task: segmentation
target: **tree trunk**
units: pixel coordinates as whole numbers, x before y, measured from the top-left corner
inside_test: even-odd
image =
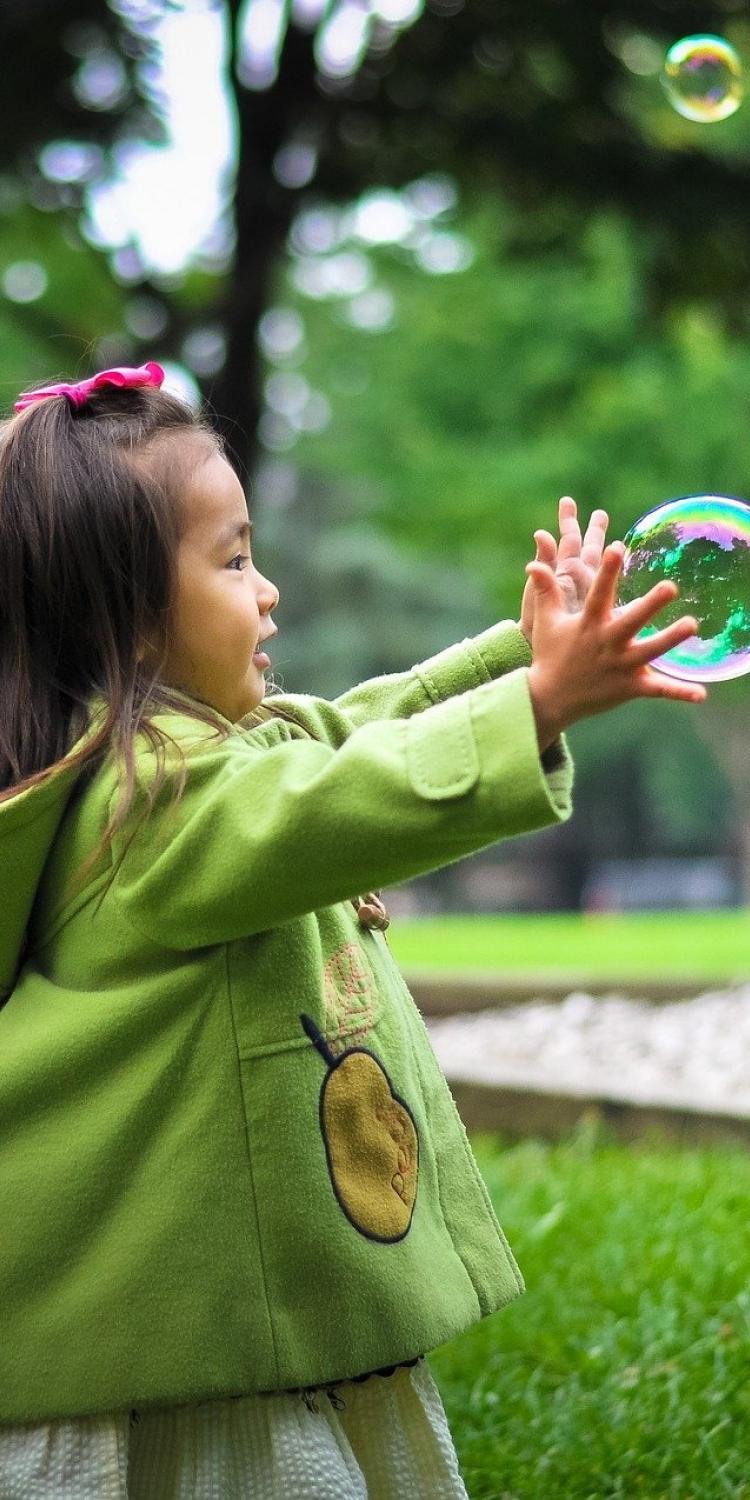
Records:
[[[244,87],[238,80],[236,66],[238,0],[229,0],[233,38],[230,67],[238,120],[238,157],[235,202],[236,245],[229,290],[221,313],[228,332],[227,358],[221,372],[207,392],[218,425],[236,461],[244,484],[257,455],[257,428],[263,405],[261,385],[262,368],[257,336],[258,325],[270,298],[271,282],[299,201],[293,189],[283,187],[273,176],[274,157],[293,132],[295,121],[315,112],[316,98],[313,36],[291,25],[281,48],[278,75],[270,89],[253,91]]]
[[[695,720],[697,728],[709,744],[730,782],[735,796],[737,817],[733,852],[739,860],[741,896],[742,904],[750,906],[750,758],[746,722],[746,705],[740,704],[723,706],[707,703],[699,707]]]

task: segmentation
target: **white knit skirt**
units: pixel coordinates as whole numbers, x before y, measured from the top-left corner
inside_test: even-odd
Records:
[[[440,1394],[425,1358],[413,1366],[397,1368],[391,1376],[373,1375],[362,1383],[342,1382],[330,1395],[319,1391],[313,1396],[273,1393],[132,1413],[122,1411],[39,1424],[0,1425],[0,1500],[408,1500],[468,1500]]]

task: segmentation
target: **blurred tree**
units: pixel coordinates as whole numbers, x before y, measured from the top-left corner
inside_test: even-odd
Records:
[[[491,610],[475,577],[451,561],[417,562],[386,537],[372,517],[367,491],[298,472],[292,466],[276,461],[262,466],[257,481],[266,502],[256,550],[264,571],[279,586],[281,634],[273,652],[274,678],[286,691],[311,691],[331,699],[367,677],[404,670],[454,642],[483,630],[491,618]]]
[[[56,184],[41,176],[36,153],[54,139],[72,136],[93,148],[86,161],[92,177],[102,164],[101,149],[114,141],[124,126],[146,139],[164,138],[159,119],[137,94],[136,63],[145,56],[145,39],[123,26],[121,11],[138,7],[102,5],[101,0],[67,0],[63,8],[53,0],[0,0],[0,35],[7,64],[5,82],[0,99],[0,169],[19,172],[42,206],[53,208],[76,205],[76,190],[63,181]]]
[[[271,361],[273,437],[290,446],[301,475],[344,479],[350,508],[366,499],[372,518],[412,558],[445,559],[483,585],[490,618],[516,617],[534,527],[556,527],[557,496],[568,491],[578,498],[583,520],[595,505],[605,504],[612,518],[611,535],[622,536],[639,514],[674,494],[703,490],[746,494],[750,460],[746,389],[750,380],[750,357],[744,344],[701,307],[682,311],[657,331],[643,309],[633,234],[624,216],[604,213],[567,249],[521,261],[497,259],[497,222],[512,236],[506,205],[496,199],[430,232],[474,247],[472,263],[452,274],[417,276],[411,268],[425,241],[418,236],[368,252],[374,273],[364,297],[380,296],[393,311],[383,326],[367,330],[351,325],[351,297],[305,295],[313,260],[318,271],[355,251],[350,218],[330,213],[325,224],[329,256],[307,255],[304,222],[294,236],[291,268],[276,281],[277,316],[296,320],[297,341]],[[570,735],[577,765],[576,818],[544,839],[545,859],[560,861],[559,884],[574,902],[591,858],[651,852],[674,855],[728,851],[745,859],[745,888],[749,896],[750,758],[742,754],[750,678],[714,686],[703,707],[639,703],[574,727]],[[330,403],[331,420],[319,433],[293,430],[300,384]],[[405,630],[394,669],[414,659]],[[463,596],[459,576],[448,589],[451,599]],[[304,681],[318,682],[314,661]],[[289,457],[275,461],[289,472]]]
[[[238,115],[235,269],[228,297],[228,358],[211,391],[217,407],[238,430],[254,433],[260,412],[257,372],[248,361],[250,338],[262,313],[274,268],[300,202],[310,199],[349,200],[373,184],[399,185],[430,170],[448,172],[473,191],[501,189],[525,211],[519,249],[569,244],[604,204],[615,204],[649,233],[647,286],[654,312],[683,297],[723,302],[734,314],[747,303],[750,164],[744,154],[733,161],[707,155],[690,128],[670,147],[648,136],[649,111],[640,127],[627,86],[627,47],[647,33],[662,51],[674,37],[694,29],[726,29],[730,5],[621,0],[615,12],[605,13],[581,0],[548,0],[532,7],[520,0],[428,0],[428,4],[346,0],[324,6],[316,0],[279,5],[277,36],[254,48],[241,27],[255,0],[228,0],[234,43],[231,71]]]
[[[747,26],[741,1],[623,0],[605,11],[582,0],[503,0],[302,0],[206,0],[225,19],[229,37],[227,78],[237,123],[233,258],[228,274],[203,286],[186,319],[209,316],[227,332],[224,368],[202,382],[241,463],[252,466],[261,407],[255,333],[295,214],[310,198],[351,199],[371,185],[397,185],[432,170],[448,171],[474,191],[499,187],[524,210],[516,247],[528,251],[569,244],[604,204],[616,204],[640,227],[647,243],[648,285],[655,312],[679,296],[719,303],[745,328],[748,316],[750,170],[745,149],[728,150],[683,120],[676,136],[651,106],[634,110],[635,85],[671,40],[685,32]],[[0,158],[47,207],[74,205],[88,187],[111,170],[110,149],[128,139],[161,140],[164,133],[158,78],[158,26],[165,13],[186,9],[182,0],[66,0],[27,0],[23,6],[1,0],[0,39],[13,62],[4,89]],[[61,135],[96,147],[84,172],[67,181],[50,181],[38,152]],[[176,351],[186,331],[185,299],[166,296],[172,319],[160,337],[165,351]],[[722,141],[744,142],[728,121]]]
[[[387,659],[394,669],[432,650],[439,619],[455,639],[498,615],[515,614],[534,525],[553,525],[557,494],[571,490],[585,507],[606,503],[616,535],[656,500],[691,489],[747,490],[747,326],[750,110],[707,131],[676,117],[660,96],[656,74],[665,45],[682,33],[713,28],[750,48],[744,5],[622,0],[607,12],[578,0],[427,0],[214,0],[229,37],[227,79],[236,119],[235,182],[230,207],[232,252],[226,270],[193,266],[171,281],[152,278],[125,241],[111,257],[115,271],[129,255],[126,290],[77,226],[89,192],[113,174],[119,150],[165,139],[158,67],[160,20],[186,6],[169,0],[28,0],[23,6],[0,0],[0,37],[14,65],[6,71],[0,149],[5,301],[1,308],[8,384],[23,354],[23,379],[51,375],[66,339],[126,358],[147,351],[185,359],[186,337],[209,321],[225,333],[227,357],[218,374],[198,377],[240,462],[252,468],[263,415],[263,315],[280,294],[307,326],[309,393],[329,403],[334,426],[311,422],[295,453],[318,483],[316,518],[287,567],[299,584],[327,575],[349,600],[335,636],[353,655],[336,654],[331,630],[311,639],[305,665],[331,675],[358,659],[363,670],[384,670],[382,648],[407,585],[391,547],[427,557],[438,571],[425,576],[422,646],[403,624]],[[285,273],[327,260],[295,233],[302,220],[377,187],[398,188],[446,171],[460,185],[477,264],[454,276],[417,275],[408,245],[371,249],[369,256],[398,313],[394,321],[361,307],[358,338],[342,337],[341,306],[288,287]],[[368,491],[371,528],[362,530],[353,500],[345,521],[321,502],[320,480],[332,473]],[[379,588],[369,602],[358,571],[364,555]],[[138,293],[155,316],[129,317],[128,301]],[[669,805],[682,816],[676,757]],[[727,706],[739,700],[744,683],[718,689]],[[38,291],[44,262],[55,265],[54,286]],[[391,610],[378,608],[389,575]],[[278,407],[289,401],[289,386],[274,389]],[[298,374],[294,358],[274,373]],[[307,650],[300,616],[298,648]],[[327,540],[338,529],[338,553]]]
[[[269,358],[274,441],[287,444],[303,471],[346,478],[352,489],[366,487],[376,516],[392,538],[416,556],[451,557],[481,581],[496,612],[516,615],[535,527],[555,528],[559,495],[573,493],[584,518],[601,504],[611,513],[611,535],[622,537],[638,516],[672,496],[692,492],[747,493],[750,470],[749,351],[714,311],[697,304],[654,326],[643,300],[635,235],[625,216],[602,212],[571,245],[525,260],[499,250],[499,238],[512,238],[515,224],[504,201],[494,198],[390,246],[369,247],[366,258],[346,215],[330,215],[328,255],[306,252],[302,223],[294,235],[290,268],[274,285],[278,312],[296,321],[297,342]],[[360,296],[308,294],[311,270],[321,277],[355,254],[371,268],[366,292]],[[414,275],[425,241],[472,249],[469,264],[448,274]],[[295,409],[300,390],[319,395],[331,411],[320,432],[300,429]],[[363,300],[382,298],[387,320],[373,329],[354,325]],[[720,690],[745,702],[746,679]]]
[[[152,139],[160,130],[159,121],[136,100],[134,69],[140,46],[135,38],[125,39],[119,18],[98,0],[72,0],[63,8],[47,0],[26,0],[23,5],[0,0],[0,42],[7,66],[0,102],[0,222],[2,226],[3,295],[0,306],[3,355],[2,392],[9,398],[36,373],[49,375],[62,357],[69,370],[67,341],[85,350],[103,329],[122,327],[123,298],[104,258],[81,238],[76,223],[86,185],[107,171],[106,151],[124,126]],[[67,161],[45,155],[62,138],[68,139]]]

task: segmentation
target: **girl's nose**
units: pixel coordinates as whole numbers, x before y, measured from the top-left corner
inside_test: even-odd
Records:
[[[262,587],[259,591],[258,596],[259,605],[267,612],[275,609],[278,604],[280,595],[277,586],[262,575],[260,575]]]

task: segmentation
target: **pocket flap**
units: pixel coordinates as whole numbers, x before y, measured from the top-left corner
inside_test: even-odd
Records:
[[[480,764],[471,721],[468,694],[462,694],[413,716],[407,722],[407,768],[411,786],[418,795],[429,800],[444,800],[464,795],[474,787],[480,775]]]

